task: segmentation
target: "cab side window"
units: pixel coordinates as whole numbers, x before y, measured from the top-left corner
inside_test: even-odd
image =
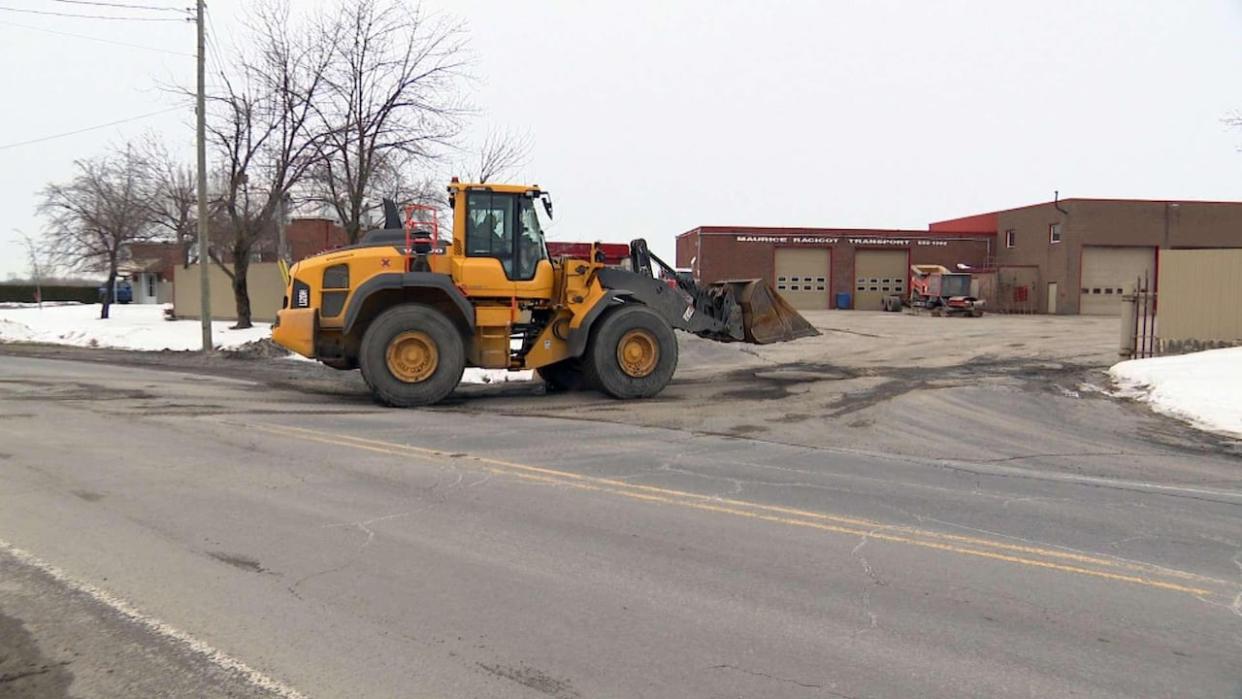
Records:
[[[534,277],[539,261],[547,258],[543,237],[535,210],[533,200],[527,198],[519,199],[520,217],[520,234],[518,239],[519,271],[519,279],[528,280]]]
[[[513,258],[515,231],[516,227],[514,217],[514,196],[481,191],[468,193],[467,200],[466,243],[467,255],[477,257],[491,257],[499,259],[507,277],[514,278],[514,262]]]

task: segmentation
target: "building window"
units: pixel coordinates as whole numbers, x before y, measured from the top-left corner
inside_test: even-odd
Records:
[[[1005,231],[1005,248],[1014,248],[1016,244],[1016,231],[1013,229],[1009,229]]]
[[[1049,225],[1049,240],[1050,244],[1059,244],[1062,240],[1062,231],[1060,223],[1054,223]]]

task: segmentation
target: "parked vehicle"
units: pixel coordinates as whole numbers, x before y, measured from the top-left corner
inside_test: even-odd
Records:
[[[971,295],[972,274],[966,273],[954,273],[940,265],[912,265],[909,295],[906,299],[895,294],[884,299],[884,310],[892,312],[900,311],[904,307],[929,309],[934,315],[959,315],[975,317],[982,316],[984,301]]]
[[[114,291],[112,303],[128,304],[133,301],[133,291],[131,283],[126,280],[117,280],[114,284]],[[98,288],[99,303],[103,303],[107,297],[107,285],[105,284]]]

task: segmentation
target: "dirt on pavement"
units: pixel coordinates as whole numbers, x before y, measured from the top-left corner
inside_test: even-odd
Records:
[[[775,345],[722,344],[679,333],[680,361],[674,380],[657,398],[620,402],[593,391],[547,395],[539,380],[462,386],[445,403],[432,409],[614,422],[764,440],[817,448],[836,448],[965,461],[1013,460],[1024,465],[1073,470],[1087,458],[1108,473],[1138,474],[1133,455],[1146,448],[1221,452],[1232,457],[1242,454],[1240,443],[1200,432],[1150,412],[1145,406],[1109,398],[1106,368],[1117,360],[1118,319],[1105,317],[985,315],[981,318],[947,318],[899,313],[828,311],[804,314],[823,335]],[[189,352],[144,353],[26,345],[0,345],[0,351],[153,367],[226,376],[324,397],[325,405],[368,410],[371,401],[357,371],[335,371],[314,362],[274,356],[267,346],[208,357]]]

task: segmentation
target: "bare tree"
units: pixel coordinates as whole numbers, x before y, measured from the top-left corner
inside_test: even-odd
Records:
[[[423,13],[419,6],[403,0],[342,0],[333,29],[323,29],[323,33],[340,37],[327,75],[327,87],[317,105],[325,136],[319,143],[321,160],[313,179],[312,198],[333,208],[352,242],[358,241],[384,190],[401,189],[408,181],[404,173],[439,156],[460,132],[460,122],[466,111],[458,100],[458,85],[466,66],[465,34],[461,26]]]
[[[188,265],[190,261],[190,251],[197,234],[197,188],[194,173],[188,165],[173,158],[161,141],[153,137],[148,139],[144,149],[147,168],[146,176],[151,186],[151,218],[157,229],[171,240],[182,246],[182,266]]]
[[[35,300],[39,308],[42,309],[42,284],[44,279],[53,269],[47,249],[34,238],[23,232],[15,229],[21,243],[27,254],[27,262],[30,268],[31,280],[35,288]]]
[[[367,193],[369,198],[362,217],[362,231],[375,227],[382,219],[381,205],[382,199],[386,198],[401,203],[414,203],[444,207],[447,203],[447,195],[443,180],[433,175],[427,175],[416,177],[410,175],[416,170],[411,164],[401,165],[391,165],[385,161],[374,173]]]
[[[106,271],[107,278],[100,318],[106,319],[115,294],[115,285],[123,249],[130,243],[150,239],[154,234],[151,218],[150,190],[144,176],[147,164],[132,148],[98,157],[75,162],[76,175],[66,182],[47,185],[42,192],[39,210],[48,222],[48,249],[55,261],[68,268],[80,271]]]
[[[222,74],[223,87],[209,98],[208,131],[221,171],[219,190],[212,199],[230,237],[226,256],[213,249],[210,254],[232,280],[238,328],[251,327],[251,310],[246,276],[258,242],[274,236],[283,201],[319,160],[322,135],[313,106],[325,87],[325,76],[335,53],[335,35],[314,29],[316,25],[293,19],[288,0],[269,0],[253,6],[249,26],[249,49],[238,56],[232,75]]]
[[[526,164],[532,146],[529,134],[519,134],[510,130],[493,129],[488,133],[479,149],[476,173],[476,182],[483,183],[500,178],[513,176],[515,172]]]

